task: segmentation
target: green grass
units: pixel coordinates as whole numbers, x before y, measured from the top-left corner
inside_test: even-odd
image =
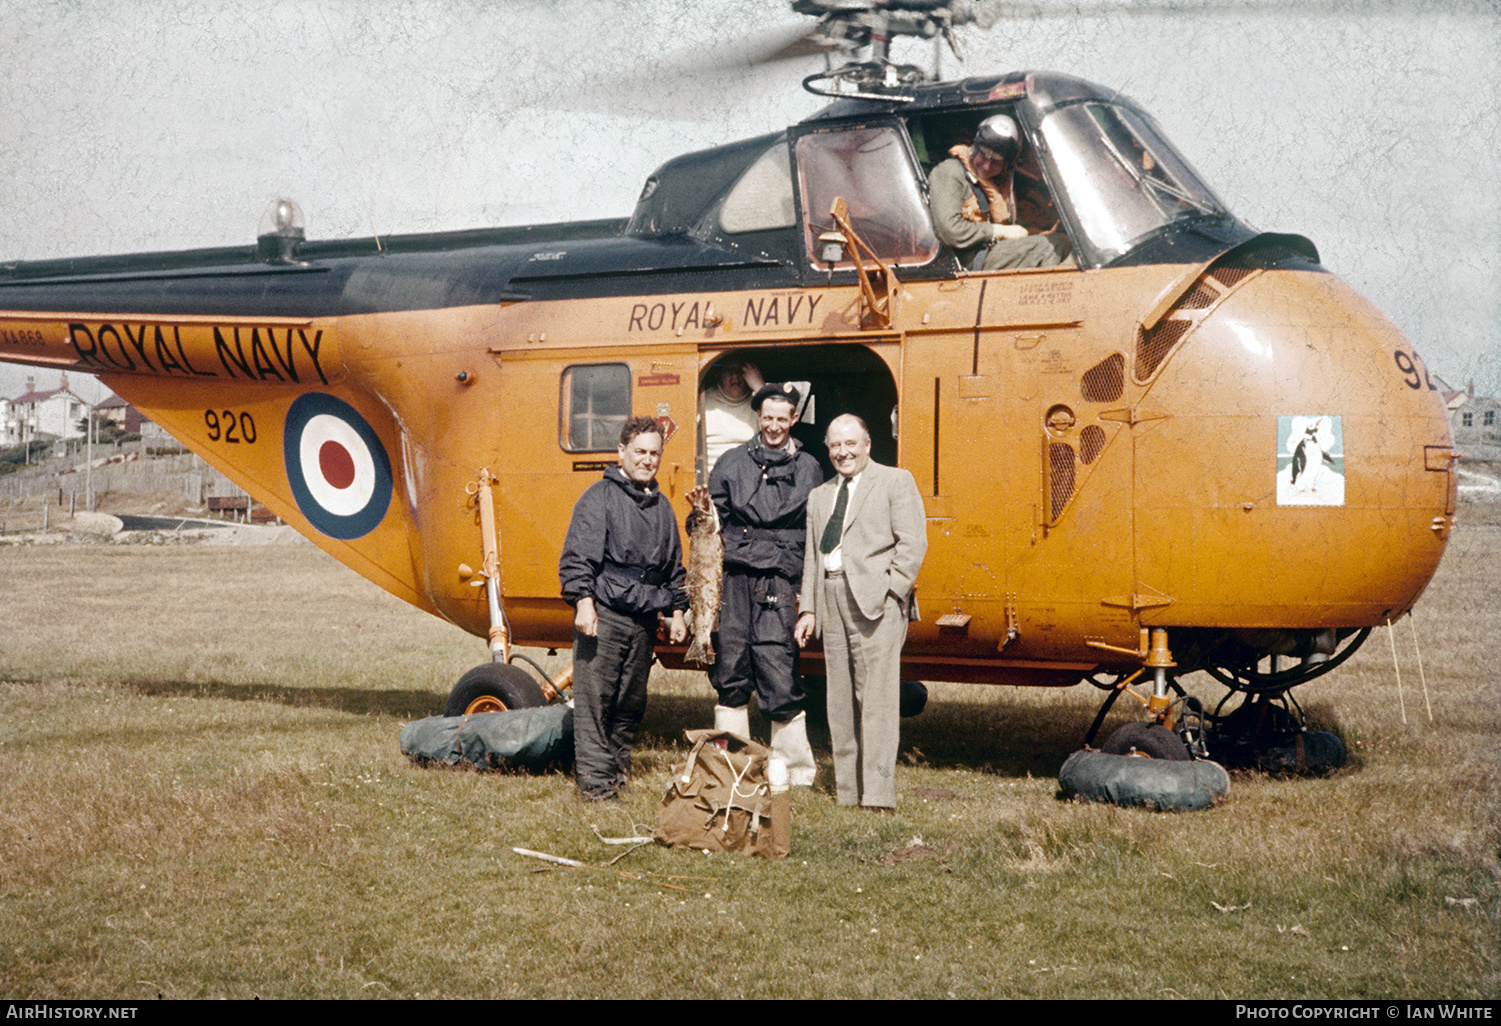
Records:
[[[29,998],[276,997],[1441,997],[1495,999],[1501,991],[1497,914],[1501,907],[1501,718],[1489,644],[1501,587],[1494,570],[1501,528],[1462,530],[1416,616],[1436,722],[1426,721],[1407,623],[1396,627],[1409,722],[1402,724],[1386,633],[1302,697],[1315,721],[1351,741],[1353,765],[1326,779],[1237,776],[1224,806],[1183,816],[1058,801],[1056,771],[1086,729],[1100,695],[1088,686],[1056,691],[935,685],[928,712],[904,724],[899,815],[883,818],[835,806],[826,792],[794,793],[794,854],[778,863],[641,846],[608,871],[553,868],[510,852],[517,845],[601,865],[625,851],[595,839],[647,828],[684,729],[708,724],[713,700],[701,674],[659,672],[626,807],[580,806],[566,775],[508,776],[415,769],[397,751],[401,723],[434,712],[450,682],[485,655],[483,643],[390,598],[310,548],[1,547],[0,756],[0,996]],[[826,779],[827,735],[815,731]]]

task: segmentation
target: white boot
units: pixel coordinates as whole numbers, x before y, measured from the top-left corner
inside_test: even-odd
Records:
[[[728,707],[716,704],[714,708],[714,729],[735,733],[744,739],[750,740],[750,730],[748,706],[736,707]]]
[[[773,754],[781,758],[788,767],[790,783],[794,786],[812,787],[817,767],[807,736],[805,712],[799,711],[793,719],[785,723],[771,722],[771,747]]]

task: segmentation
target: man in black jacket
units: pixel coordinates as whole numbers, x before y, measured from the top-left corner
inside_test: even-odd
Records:
[[[724,571],[719,628],[712,641],[717,657],[709,675],[719,697],[715,712],[715,727],[749,737],[748,703],[753,693],[772,725],[772,751],[787,763],[791,784],[811,786],[816,768],[808,742],[802,692],[796,669],[796,648],[793,638],[803,561],[806,496],[824,479],[816,458],[801,450],[790,435],[800,397],[795,386],[786,383],[764,385],[752,398],[760,432],[748,442],[725,453],[712,470],[706,495],[698,488],[690,497],[703,513],[711,499],[719,512],[724,548]]]
[[[629,778],[631,749],[646,708],[647,686],[659,614],[671,612],[669,636],[674,645],[685,640],[687,599],[681,545],[674,512],[654,481],[664,448],[660,427],[648,417],[629,419],[621,430],[618,467],[609,467],[575,504],[559,565],[562,596],[575,606],[574,659],[574,737],[578,794],[585,800],[612,800]]]

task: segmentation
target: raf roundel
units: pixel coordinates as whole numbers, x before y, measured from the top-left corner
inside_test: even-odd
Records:
[[[353,407],[338,398],[322,393],[307,393],[295,400],[288,411],[284,432],[284,459],[288,480],[299,510],[320,533],[341,540],[353,540],[369,533],[383,520],[393,494],[390,460],[373,428]]]

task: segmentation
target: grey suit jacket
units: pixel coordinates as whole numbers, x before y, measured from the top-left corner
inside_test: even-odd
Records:
[[[925,511],[915,482],[909,471],[869,462],[851,501],[841,542],[844,573],[852,597],[861,614],[872,620],[882,617],[886,596],[891,593],[906,610],[927,548]],[[824,557],[818,545],[832,512],[842,477],[836,475],[810,492],[807,508],[805,561],[800,598],[800,612],[814,611],[820,636],[825,620],[823,597]]]

